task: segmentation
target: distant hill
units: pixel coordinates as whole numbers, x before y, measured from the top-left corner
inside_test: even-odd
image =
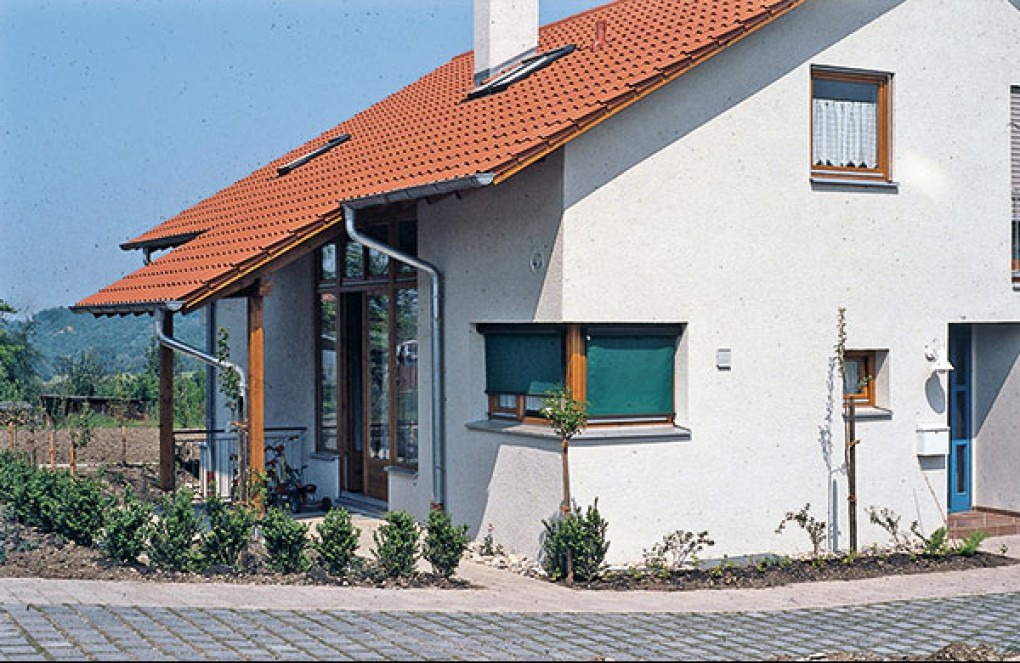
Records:
[[[108,371],[138,373],[144,368],[146,350],[154,338],[153,316],[96,317],[89,314],[76,314],[63,307],[44,309],[31,317],[35,327],[32,337],[32,343],[40,354],[36,369],[43,380],[49,380],[58,369],[60,358],[80,356],[84,350],[94,349]],[[201,348],[205,348],[205,328],[199,313],[174,317],[174,336],[191,345]]]

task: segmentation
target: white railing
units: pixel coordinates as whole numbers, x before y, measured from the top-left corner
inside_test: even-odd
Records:
[[[236,430],[183,429],[174,431],[178,486],[188,486],[202,499],[209,497],[214,492],[224,499],[231,499],[233,486],[238,474],[238,436]],[[270,427],[265,429],[265,447],[281,447],[288,463],[295,468],[302,468],[307,464],[308,454],[305,443],[306,428],[302,427]],[[270,451],[266,455],[270,457],[275,453]]]

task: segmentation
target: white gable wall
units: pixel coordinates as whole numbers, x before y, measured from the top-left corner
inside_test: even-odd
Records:
[[[633,558],[672,529],[710,530],[720,554],[807,545],[802,533],[773,534],[784,513],[810,503],[817,518],[835,503],[845,546],[845,476],[828,472],[822,444],[833,435],[832,467],[841,465],[843,434],[830,383],[837,308],[847,307],[848,348],[888,350],[888,401],[893,415],[858,423],[858,485],[862,541],[886,536],[868,525],[864,507],[888,507],[929,531],[941,525],[945,504],[945,464],[915,455],[916,427],[946,421],[929,400],[926,385],[931,370],[922,349],[933,338],[945,339],[947,322],[1020,320],[1020,294],[1011,290],[1009,266],[1008,96],[1020,44],[1020,15],[1010,4],[993,0],[967,4],[917,0],[913,2],[812,2],[571,144],[565,150],[564,318],[568,320],[680,321],[689,323],[689,441],[675,444],[580,447],[572,453],[576,497],[581,504],[597,497],[613,535],[614,523],[627,525],[628,541],[613,541],[617,558]],[[897,190],[812,186],[809,181],[811,64],[893,73],[893,175]],[[835,37],[799,63],[802,35]],[[720,372],[714,365],[716,348],[733,348],[733,370]],[[857,11],[875,19],[840,38],[831,26],[854,26]],[[837,481],[838,499],[831,500],[831,478]]]

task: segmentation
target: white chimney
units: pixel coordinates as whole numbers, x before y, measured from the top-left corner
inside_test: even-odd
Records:
[[[476,84],[507,67],[537,52],[538,40],[538,0],[474,0],[474,80]]]

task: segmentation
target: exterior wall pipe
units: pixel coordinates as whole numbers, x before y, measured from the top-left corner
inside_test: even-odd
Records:
[[[155,313],[155,334],[159,343],[178,352],[195,358],[209,366],[214,366],[224,370],[232,370],[238,375],[240,396],[238,406],[238,416],[240,424],[238,456],[242,461],[239,474],[243,478],[247,470],[247,464],[244,460],[248,455],[243,447],[246,443],[246,405],[248,398],[248,387],[245,371],[237,364],[221,359],[168,336],[163,333],[163,321],[167,308],[156,308]],[[247,481],[241,481],[241,500],[247,500]],[[207,404],[207,411],[213,409],[214,403],[210,400]],[[180,304],[174,301],[169,307],[172,311],[175,306],[179,308]]]
[[[441,285],[440,274],[437,268],[429,263],[412,256],[361,233],[355,227],[356,209],[345,203],[343,207],[347,234],[353,240],[424,272],[429,276],[431,287],[431,303],[432,415],[433,494],[433,509],[441,510],[445,508],[444,428],[443,423],[443,374],[441,296]]]

